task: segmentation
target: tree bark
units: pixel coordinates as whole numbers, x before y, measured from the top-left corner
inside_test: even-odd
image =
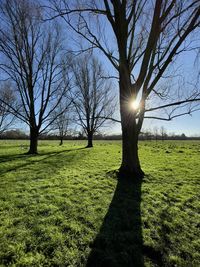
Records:
[[[138,138],[140,130],[138,128],[136,116],[136,112],[129,107],[131,99],[133,99],[135,93],[131,87],[131,82],[128,77],[125,73],[125,69],[124,69],[120,76],[120,84],[119,82],[120,90],[120,112],[121,116],[122,138],[122,161],[120,169],[119,168],[120,175],[124,176],[128,176],[137,178],[141,178],[145,175],[141,168],[138,153]],[[127,74],[127,70],[126,73]]]
[[[90,133],[89,131],[87,137],[88,143],[86,147],[88,148],[93,147],[93,132],[90,131]]]
[[[28,154],[38,154],[37,148],[38,146],[38,139],[39,133],[38,135],[38,130],[34,128],[30,128],[30,145],[29,149]]]
[[[140,178],[144,176],[144,173],[141,168],[138,153],[138,132],[136,124],[134,120],[130,120],[130,116],[129,115],[129,120],[122,119],[122,161],[120,169],[120,174],[125,175],[130,175],[135,177]],[[125,117],[124,114],[120,117]]]

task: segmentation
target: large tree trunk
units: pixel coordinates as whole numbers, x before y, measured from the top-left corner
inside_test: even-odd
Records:
[[[134,99],[134,92],[132,87],[131,89],[131,84],[130,77],[126,68],[123,68],[120,77],[120,112],[121,116],[122,138],[122,161],[121,166],[119,170],[121,175],[129,176],[133,176],[139,178],[141,178],[145,175],[141,168],[139,159],[138,150],[138,139],[139,131],[138,127],[136,120],[136,111],[130,108],[130,101]]]
[[[137,127],[135,121],[135,119],[131,120],[130,116],[126,120],[124,114],[121,114],[122,122],[122,161],[120,169],[120,173],[126,175],[132,175],[139,178],[144,176],[144,174],[141,168],[139,159],[138,150],[138,132]]]
[[[36,154],[38,153],[37,149],[38,145],[38,130],[34,128],[30,128],[30,145],[29,149],[28,154]]]
[[[90,131],[90,133],[89,131],[87,137],[88,143],[86,147],[88,148],[93,147],[93,132]]]

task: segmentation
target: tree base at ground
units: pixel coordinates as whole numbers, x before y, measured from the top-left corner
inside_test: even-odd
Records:
[[[92,148],[94,146],[92,144],[88,144],[85,148]]]
[[[145,174],[141,168],[139,169],[133,170],[129,170],[125,168],[122,165],[119,169],[118,174],[118,178],[126,179],[128,180],[132,180],[132,179],[134,180],[136,179],[139,180],[137,179],[141,180],[144,176]]]
[[[32,151],[30,150],[24,154],[29,155],[38,155],[38,152],[36,151]]]

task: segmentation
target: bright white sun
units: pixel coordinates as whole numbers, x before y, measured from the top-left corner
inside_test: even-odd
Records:
[[[133,101],[132,101],[130,105],[131,105],[131,109],[136,110],[139,108],[139,101],[135,100]]]

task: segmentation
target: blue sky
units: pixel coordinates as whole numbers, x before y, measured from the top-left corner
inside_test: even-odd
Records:
[[[171,133],[180,134],[184,133],[188,136],[192,136],[196,135],[200,136],[200,111],[196,112],[191,114],[193,115],[188,115],[173,119],[172,121],[163,121],[148,119],[144,120],[143,129],[153,130],[154,127],[159,127],[164,126],[168,134]],[[184,52],[184,54],[181,54],[176,62],[176,67],[178,67],[180,74],[185,78],[186,82],[194,82],[194,79],[196,79],[196,74],[199,70],[199,64],[193,64],[196,56],[196,52],[191,51],[189,52]],[[105,56],[100,53],[95,49],[94,53],[100,60],[105,67],[105,71],[112,75],[118,76],[110,62],[105,58]],[[121,127],[119,123],[114,123],[116,124],[111,123],[109,127],[102,128],[102,132],[109,134],[121,134]],[[113,83],[113,92],[118,99],[119,90],[118,85],[118,81],[114,80]],[[66,30],[66,39],[69,45],[69,41],[68,37],[69,35]],[[114,117],[119,119],[119,114],[117,111]],[[75,46],[72,46],[73,42],[70,42],[71,48],[76,50]],[[65,27],[65,23],[61,23]],[[165,83],[168,83],[167,79]],[[81,42],[85,43],[84,41]],[[187,90],[187,88],[184,89]]]
[[[199,135],[200,137],[200,111],[196,111],[190,115],[187,115],[176,118],[171,121],[156,121],[154,120],[146,121],[144,125],[145,128],[152,128],[156,126],[158,127],[163,126],[167,129],[167,132],[174,132],[178,134],[184,133],[188,136]],[[183,54],[180,54],[180,56],[177,60],[176,64],[179,68],[181,75],[185,78],[186,82],[186,86],[185,90],[187,90],[187,82],[191,83],[189,82],[195,83],[197,78],[197,74],[200,70],[198,62],[197,61],[195,65],[196,53],[197,52],[192,51],[188,52],[184,52]],[[200,86],[200,83],[198,83],[198,86]],[[200,102],[199,104],[199,109],[200,107]],[[200,88],[198,88],[199,90],[200,92]]]
[[[144,120],[143,129],[153,130],[154,126],[159,128],[163,126],[169,134],[171,133],[180,134],[184,133],[188,136],[200,136],[200,110],[195,112],[190,115],[181,116],[170,121],[148,119]],[[178,69],[178,74],[180,74],[184,80],[185,84],[183,91],[187,94],[188,84],[197,82],[197,75],[200,71],[200,65],[199,67],[200,59],[196,61],[197,57],[197,51],[189,51],[181,53],[175,61],[175,69]],[[103,129],[104,133],[115,134],[121,134],[121,128],[120,123],[115,123],[117,124],[112,124],[110,128]],[[100,58],[105,67],[105,70],[112,75],[117,75],[113,67],[106,58],[100,56]],[[118,91],[118,82],[114,80],[114,92],[118,98],[119,89]],[[117,111],[115,118],[119,119],[119,114]],[[176,83],[176,78],[172,79],[172,83]],[[200,82],[198,82],[198,89],[200,93]],[[170,82],[167,80],[163,82]],[[158,106],[153,104],[152,104],[152,106]],[[95,52],[97,55],[99,54]],[[200,109],[200,102],[199,107]]]
[[[190,115],[181,116],[170,121],[165,121],[149,119],[145,119],[143,126],[143,130],[146,129],[151,130],[155,127],[159,128],[163,126],[166,130],[168,134],[172,133],[179,134],[185,133],[188,136],[200,136],[200,111],[196,111]],[[180,73],[184,78],[187,86],[187,82],[196,82],[196,77],[199,70],[199,66],[198,61],[196,64],[194,63],[196,58],[196,52],[191,51],[189,52],[185,52],[179,56],[176,62],[176,67],[178,67]],[[113,134],[121,134],[121,128],[120,123],[116,123],[111,125],[110,128],[106,127],[102,130],[106,133]],[[105,66],[105,70],[114,75],[117,73],[113,72],[113,68],[110,64],[106,59],[101,57],[102,62]],[[114,87],[116,86],[116,89],[114,88],[114,92],[118,98],[118,83],[114,80]],[[119,114],[117,111],[115,117],[119,120]],[[168,83],[167,79],[165,83]],[[187,90],[187,87],[183,90]],[[199,90],[200,92],[200,87]],[[151,105],[154,106],[156,105]]]
[[[188,115],[174,119],[168,122],[155,120],[149,120],[149,119],[144,122],[143,129],[149,129],[153,130],[154,127],[159,127],[164,126],[168,133],[173,133],[180,134],[184,133],[188,136],[199,135],[200,137],[200,111],[194,113],[190,116]],[[175,65],[179,68],[181,75],[185,78],[186,82],[194,82],[196,75],[195,75],[199,70],[199,64],[194,65],[194,61],[196,54],[193,50],[180,55]],[[108,71],[110,75],[116,74],[114,68],[102,54],[101,55],[95,49],[94,53],[98,56],[100,55],[100,60],[101,60],[105,67],[105,70]],[[119,123],[115,124],[111,124],[111,127],[107,127],[102,129],[102,131],[111,134],[121,134],[121,127]],[[114,46],[116,48],[112,34],[110,34],[110,28],[106,28],[106,33],[109,37],[109,44]],[[77,49],[73,46],[73,42],[70,41],[69,34],[66,30],[65,34],[66,36],[66,43],[70,44],[72,49]],[[118,86],[118,82],[115,81],[113,91],[117,98],[119,91]],[[60,19],[63,28],[66,28],[66,24]],[[116,113],[116,119],[120,115]],[[22,126],[21,122],[19,127]],[[21,127],[26,129],[26,127]],[[81,42],[85,43],[84,41]],[[184,89],[187,90],[187,88]]]
[[[185,133],[188,136],[200,136],[200,112],[196,112],[191,115],[193,116],[186,116],[178,118],[173,119],[173,120],[168,122],[153,120],[147,120],[144,122],[143,129],[149,130],[153,130],[154,127],[158,127],[159,129],[162,125],[165,128],[168,134],[172,133],[179,134]],[[116,125],[112,125],[112,128],[106,128],[106,132],[110,134],[114,133],[115,134],[120,134],[121,132],[121,127],[119,123],[114,124]]]

